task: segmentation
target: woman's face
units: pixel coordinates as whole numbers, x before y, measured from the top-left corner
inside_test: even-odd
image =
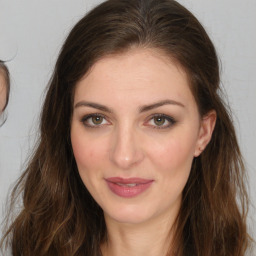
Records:
[[[187,181],[190,171],[193,158],[200,154],[200,147],[206,144],[206,135],[211,132],[206,118],[201,120],[196,103],[189,87],[186,75],[183,70],[157,51],[137,49],[123,54],[106,57],[98,61],[87,75],[77,83],[74,96],[74,107],[71,128],[71,138],[73,150],[80,176],[86,187],[105,213],[105,218],[124,223],[140,223],[162,217],[175,218],[181,205],[182,191]]]
[[[1,71],[0,69],[0,115],[3,110],[5,106],[6,102],[7,98],[6,100],[7,91],[5,78]]]

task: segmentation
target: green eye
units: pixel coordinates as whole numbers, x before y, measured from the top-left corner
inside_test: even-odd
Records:
[[[159,117],[154,117],[153,120],[154,120],[154,124],[157,126],[161,126],[165,124],[166,120],[166,119],[167,118],[163,117],[157,116]]]
[[[105,117],[100,114],[89,114],[82,118],[81,122],[87,127],[98,128],[103,127],[101,126],[106,125],[110,124],[106,119]]]
[[[172,117],[167,115],[161,114],[154,114],[156,115],[152,115],[150,119],[146,122],[146,125],[152,127],[152,128],[161,129],[166,129],[172,127],[176,122],[176,120]]]
[[[102,124],[103,120],[103,117],[99,116],[93,116],[92,118],[91,116],[91,120],[94,125],[98,125]]]

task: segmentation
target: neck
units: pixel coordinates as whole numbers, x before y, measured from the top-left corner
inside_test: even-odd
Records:
[[[160,256],[167,255],[170,245],[172,241],[172,235],[173,231],[171,229],[173,222],[173,220],[171,224],[169,219],[162,218],[160,222],[154,219],[145,223],[135,224],[130,224],[120,223],[115,221],[107,216],[105,216],[106,223],[108,232],[107,242],[103,244],[101,248],[103,256],[136,256],[140,255],[155,256]]]

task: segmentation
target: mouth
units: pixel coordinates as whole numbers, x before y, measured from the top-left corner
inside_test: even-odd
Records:
[[[110,190],[116,195],[120,197],[128,198],[135,197],[139,195],[145,191],[150,188],[150,187],[154,181],[154,180],[149,179],[133,178],[129,178],[127,179],[119,177],[113,177],[105,179],[105,180]]]
[[[120,183],[116,183],[117,185],[125,187],[132,187],[140,185],[136,183],[124,184]]]

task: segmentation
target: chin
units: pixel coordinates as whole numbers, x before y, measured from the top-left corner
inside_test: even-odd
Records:
[[[145,222],[149,220],[153,217],[153,214],[150,214],[149,211],[145,211],[145,209],[141,209],[141,207],[123,206],[124,207],[119,207],[114,211],[113,212],[114,207],[110,210],[112,211],[104,211],[105,218],[111,219],[117,222],[125,224],[137,224]]]

